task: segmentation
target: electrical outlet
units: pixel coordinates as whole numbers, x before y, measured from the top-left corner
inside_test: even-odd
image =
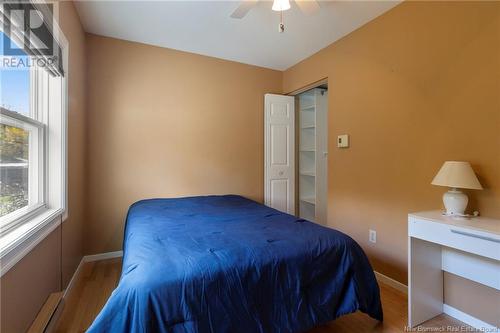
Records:
[[[369,241],[373,243],[376,243],[376,237],[377,239],[376,231],[370,229],[369,232]]]

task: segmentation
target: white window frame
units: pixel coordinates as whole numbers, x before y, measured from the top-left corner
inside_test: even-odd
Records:
[[[0,220],[0,236],[23,222],[30,217],[40,213],[45,207],[45,191],[46,177],[44,172],[45,168],[45,158],[46,126],[41,122],[21,114],[3,109],[1,111],[2,124],[20,128],[28,131],[30,135],[29,139],[28,170],[28,185],[29,189],[28,194],[28,205],[14,211],[1,217]]]
[[[43,204],[15,217],[0,229],[0,277],[2,276],[63,222],[68,218],[67,177],[67,124],[68,102],[68,77],[69,43],[55,20],[53,25],[54,35],[62,50],[64,76],[54,77],[42,73],[40,69],[33,71],[31,78],[35,85],[41,86],[44,90],[36,89],[38,94],[30,93],[32,106],[30,112],[40,122],[19,114],[8,114],[2,111],[2,117],[7,116],[23,122],[30,121],[39,128],[43,124],[42,134],[43,150],[43,166],[40,177],[44,184],[43,189],[40,194]]]

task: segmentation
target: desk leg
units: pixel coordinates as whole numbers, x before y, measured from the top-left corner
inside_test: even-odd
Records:
[[[408,292],[408,327],[414,327],[442,313],[443,311],[443,282],[442,261],[441,246],[437,244],[410,237],[408,238],[408,263],[409,261],[408,280],[409,285]]]

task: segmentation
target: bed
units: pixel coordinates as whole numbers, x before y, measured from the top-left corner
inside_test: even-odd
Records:
[[[345,234],[281,212],[240,196],[226,195],[167,199],[154,199],[139,201],[131,206],[127,216],[124,237],[122,271],[119,284],[87,332],[164,332],[174,333],[209,332],[213,333],[300,332],[359,310],[381,321],[383,317],[378,286],[372,269],[364,253],[357,243]]]

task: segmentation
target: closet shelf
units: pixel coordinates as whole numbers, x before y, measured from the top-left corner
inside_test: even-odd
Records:
[[[314,205],[315,205],[316,201],[315,202],[315,197],[303,197],[305,198],[301,198],[300,201]]]
[[[302,111],[313,111],[315,110],[315,106],[314,104],[312,105],[304,106],[299,109]]]
[[[300,172],[300,175],[314,177],[316,176],[315,172]]]
[[[313,129],[317,126],[313,125],[305,125],[307,126],[302,126],[301,129]]]
[[[306,149],[300,149],[301,152],[314,152],[317,150],[313,149],[309,149],[305,148]]]

